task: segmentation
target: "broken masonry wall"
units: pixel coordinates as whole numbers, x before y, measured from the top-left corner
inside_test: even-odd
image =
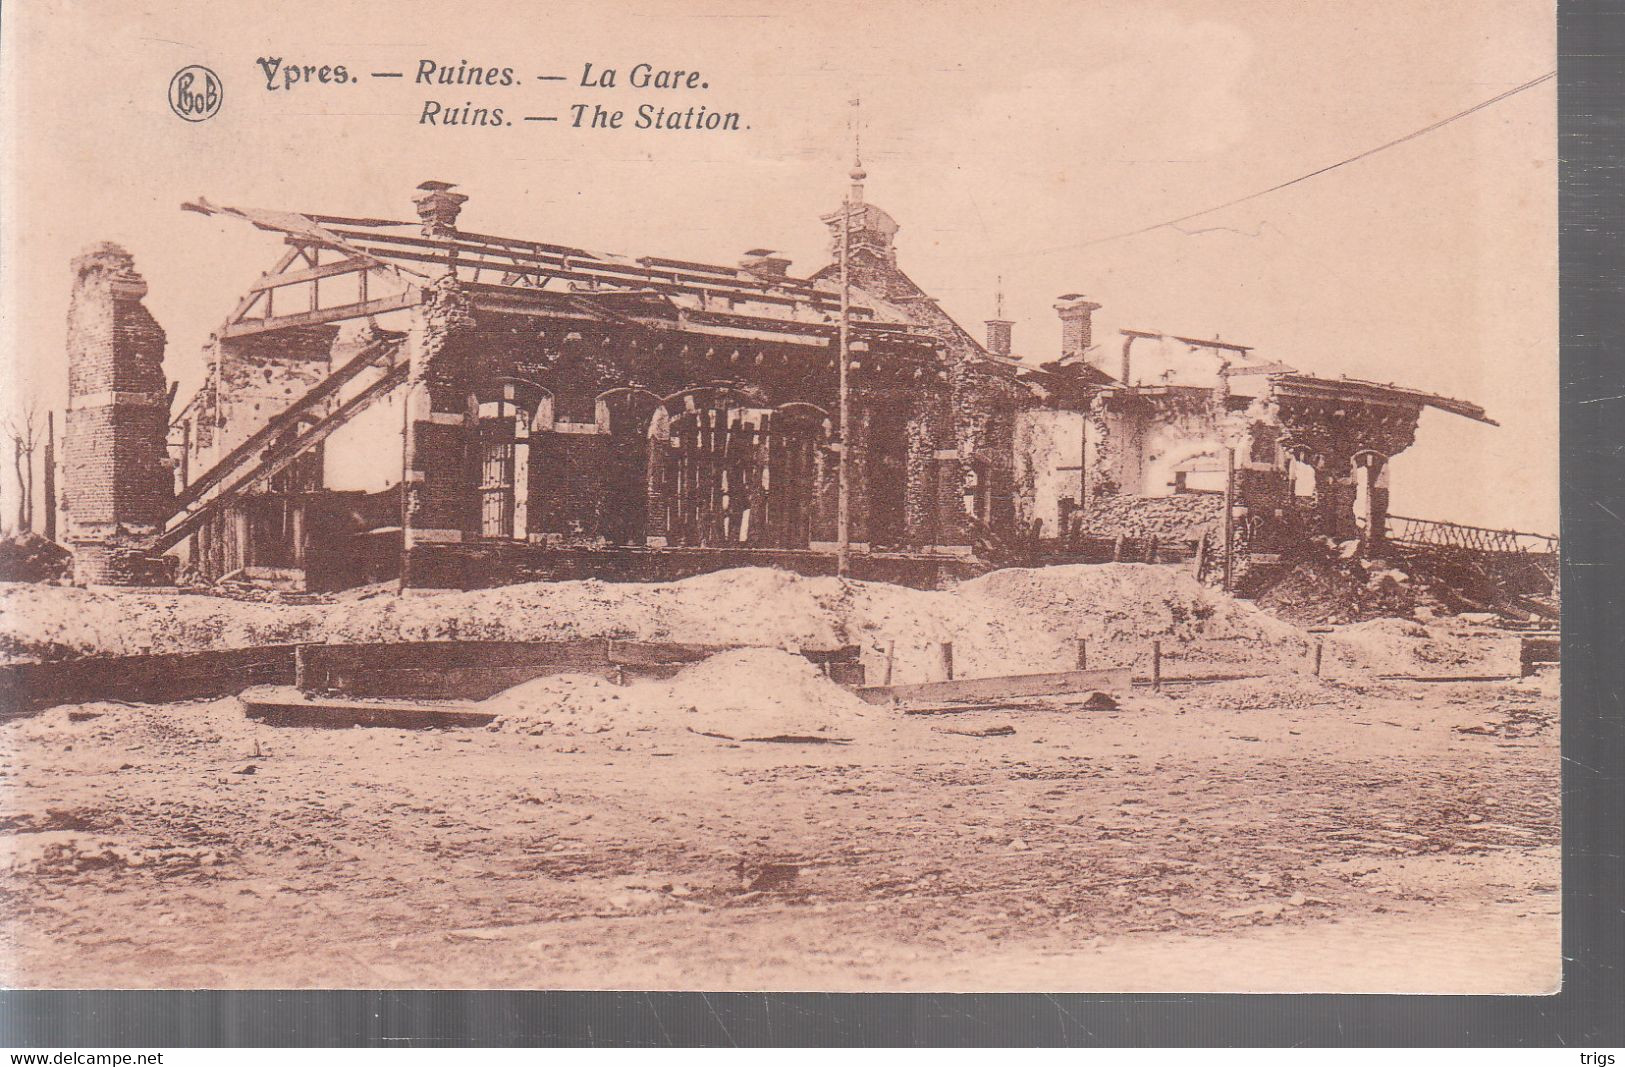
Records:
[[[941,342],[948,383],[949,416],[930,420],[931,460],[927,464],[925,442],[917,434],[911,451],[914,521],[910,523],[909,541],[920,542],[927,528],[935,545],[969,546],[976,521],[967,512],[965,501],[969,479],[976,478],[987,503],[985,521],[991,528],[1008,530],[1016,523],[1018,490],[1012,441],[1014,411],[1035,401],[1009,369],[991,362],[985,349],[898,266],[894,240],[899,227],[883,209],[859,202],[853,205],[848,274],[855,288],[893,304],[911,323],[928,331]],[[825,217],[831,240],[831,264],[814,275],[814,280],[837,281],[843,232],[840,211]],[[933,523],[921,527],[927,494],[935,498]]]
[[[1176,468],[1192,459],[1223,456],[1223,446],[1209,396],[1200,393],[1114,398],[1096,406],[1090,417],[1095,426],[1093,455],[1089,458],[1091,499],[1101,495],[1166,496],[1176,492]]]
[[[1016,520],[1024,529],[1037,519],[1043,536],[1054,537],[1060,532],[1060,502],[1064,497],[1075,503],[1080,499],[1080,469],[1086,432],[1092,439],[1095,432],[1081,412],[1049,409],[1031,409],[1014,413],[1013,436],[1015,477],[1017,488]]]
[[[63,507],[67,518],[66,535],[75,553],[75,580],[82,583],[145,584],[166,581],[174,561],[147,553],[141,543],[167,519],[173,497],[173,468],[167,452],[168,391],[161,363],[167,337],[142,302],[148,288],[129,253],[117,245],[103,243],[74,259],[67,334],[69,403],[64,431]]]
[[[1212,458],[1224,461],[1224,445],[1220,439],[1212,418],[1209,413],[1177,412],[1150,422],[1141,437],[1142,459],[1139,492],[1142,496],[1153,497],[1172,495],[1176,490],[1176,468],[1192,460]]]
[[[217,340],[214,354],[213,403],[217,429],[211,439],[212,454],[200,455],[191,467],[194,476],[213,465],[326,378],[331,369],[330,352],[338,328],[318,325]],[[317,418],[326,413],[326,404],[310,413]]]

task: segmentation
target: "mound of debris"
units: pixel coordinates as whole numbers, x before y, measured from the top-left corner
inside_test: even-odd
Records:
[[[1243,592],[1271,614],[1301,625],[1334,625],[1380,619],[1490,612],[1510,619],[1555,618],[1558,610],[1552,582],[1543,574],[1535,558],[1506,553],[1498,556],[1389,544],[1380,558],[1369,559],[1360,555],[1358,542],[1337,543],[1324,538],[1304,545],[1302,553],[1286,567],[1258,567],[1243,586]]]
[[[71,576],[72,558],[70,553],[60,545],[32,532],[0,536],[0,581],[15,582],[45,582],[65,580]]]
[[[615,584],[591,580],[517,585],[488,590],[378,597],[318,605],[260,604],[196,594],[13,585],[0,592],[0,649],[15,658],[68,658],[97,654],[126,655],[307,642],[390,642],[438,640],[560,640],[601,637],[694,644],[830,651],[856,644],[870,652],[893,650],[893,682],[929,681],[940,676],[942,643],[952,642],[957,673],[963,677],[1061,669],[1075,665],[1075,638],[1086,637],[1096,666],[1124,665],[1146,655],[1150,639],[1168,638],[1167,655],[1301,659],[1309,646],[1303,634],[1172,569],[1134,564],[1001,570],[946,591],[921,591],[879,583],[810,578],[768,568],[740,568],[669,583]]]
[[[385,596],[323,604],[262,604],[181,592],[91,590],[19,583],[0,588],[0,650],[15,659],[57,659],[254,647],[273,644],[608,638],[756,649],[794,664],[774,673],[763,668],[765,693],[815,669],[794,653],[859,647],[873,680],[888,661],[894,685],[942,679],[945,644],[951,644],[955,676],[968,678],[1072,669],[1082,638],[1090,667],[1130,666],[1146,675],[1153,641],[1161,641],[1164,663],[1225,664],[1249,674],[1307,671],[1314,640],[1301,629],[1191,578],[1183,569],[1139,564],[1101,564],[1000,570],[942,591],[922,591],[880,583],[804,577],[771,568],[741,568],[669,583],[617,584],[594,581],[534,583],[489,590]],[[1365,669],[1397,674],[1516,673],[1516,639],[1464,636],[1390,619],[1349,628],[1327,639],[1327,671]],[[574,696],[612,702],[626,698],[598,678],[578,681]]]
[[[1473,632],[1453,630],[1442,625],[1428,626],[1409,620],[1391,618],[1370,620],[1341,627],[1325,641],[1328,673],[1342,673],[1432,677],[1456,676],[1515,677],[1521,673],[1519,638],[1488,630]]]
[[[745,648],[720,653],[687,668],[670,681],[641,681],[622,687],[596,677],[569,674],[550,676],[521,684],[487,699],[481,706],[497,714],[492,730],[543,736],[575,737],[607,733],[622,737],[676,729],[731,740],[851,740],[873,723],[875,710],[828,679],[804,657],[775,649]]]

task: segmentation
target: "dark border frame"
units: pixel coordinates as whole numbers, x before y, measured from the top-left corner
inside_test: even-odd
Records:
[[[1625,656],[1618,652],[1625,621],[1625,329],[1625,288],[1620,264],[1625,232],[1625,0],[1558,0],[1562,377],[1561,390],[1565,621],[1563,642],[1564,988],[1551,997],[1270,995],[821,994],[274,991],[167,992],[0,991],[0,1045],[71,1047],[303,1046],[734,1045],[821,1046],[932,1045],[1257,1046],[1574,1046],[1581,1049],[1625,1046],[1625,788]]]

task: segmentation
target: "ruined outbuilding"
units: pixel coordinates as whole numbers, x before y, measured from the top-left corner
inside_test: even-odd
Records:
[[[1411,443],[1425,406],[1489,422],[1477,406],[1392,385],[1316,378],[1232,344],[1133,331],[1096,345],[1091,302],[1073,293],[1061,300],[1062,352],[1046,362],[1012,355],[1013,323],[997,313],[981,342],[954,321],[898,266],[897,221],[866,198],[861,168],[841,209],[825,216],[833,264],[803,278],[769,248],[750,249],[734,266],[606,253],[473,231],[461,222],[468,197],[442,181],[419,185],[413,222],[187,203],[186,210],[233,217],[283,237],[287,250],[242,297],[204,351],[205,384],[174,411],[161,369],[164,335],[140,302],[146,288],[125,251],[101,245],[77,260],[69,334],[71,389],[66,497],[80,582],[161,582],[175,566],[193,580],[245,579],[292,589],[331,589],[394,578],[411,587],[470,587],[549,577],[669,578],[751,562],[825,574],[835,569],[838,455],[849,449],[853,574],[924,586],[1024,558],[1088,558],[1089,542],[1149,539],[1176,555],[1225,532],[1249,554],[1285,552],[1306,537],[1379,544],[1388,528],[1386,463]],[[841,247],[849,250],[851,426],[838,425]]]

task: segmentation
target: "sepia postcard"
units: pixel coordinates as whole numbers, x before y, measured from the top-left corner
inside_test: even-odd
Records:
[[[1561,987],[1555,24],[1550,1],[688,0],[427,3],[20,0],[0,21],[0,986],[19,988],[411,988],[927,991],[1554,993]]]

